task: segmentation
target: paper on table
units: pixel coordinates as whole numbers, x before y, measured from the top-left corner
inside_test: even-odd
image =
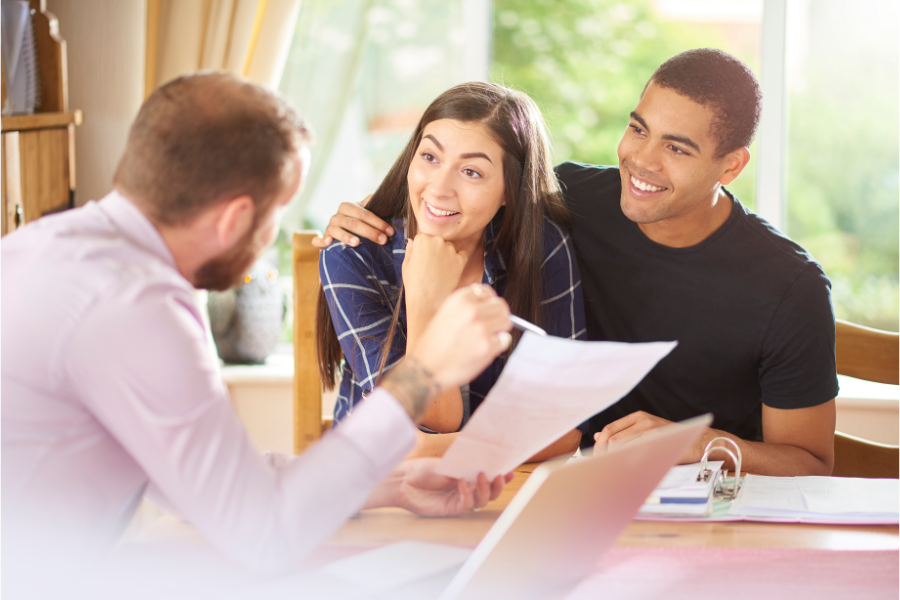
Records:
[[[807,508],[796,477],[775,477],[746,475],[741,485],[739,495],[732,505],[730,514],[759,515],[769,515],[783,513],[804,513]]]
[[[900,503],[900,488],[896,479],[874,479],[827,477],[800,477],[800,488],[810,512],[830,514],[856,513],[875,514],[897,514]]]
[[[421,542],[399,542],[334,562],[319,569],[318,575],[328,575],[347,582],[351,582],[361,589],[369,591],[385,591],[400,587],[413,581],[427,578],[462,565],[473,551],[468,548]]]
[[[900,499],[900,483],[895,479],[869,479],[826,477],[770,477],[746,475],[739,495],[729,512],[734,515],[832,518],[844,520],[849,519],[897,518]]]
[[[448,476],[474,481],[481,470],[490,478],[510,471],[593,415],[607,408],[628,393],[664,357],[676,346],[677,342],[658,342],[635,344],[611,342],[587,342],[555,337],[543,337],[525,333],[493,388],[447,451],[438,467],[438,472]]]

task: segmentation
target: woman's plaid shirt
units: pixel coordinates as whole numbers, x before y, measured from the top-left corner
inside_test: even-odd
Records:
[[[394,222],[396,233],[383,247],[363,238],[357,248],[336,242],[321,252],[319,264],[320,276],[335,329],[345,357],[342,368],[342,378],[334,413],[335,424],[346,417],[374,386],[381,359],[382,345],[387,336],[402,279],[401,270],[405,252],[405,224]],[[570,236],[566,230],[551,220],[545,219],[544,235],[543,286],[543,328],[551,335],[575,339],[586,339],[585,319],[580,277]],[[464,420],[478,406],[499,376],[505,359],[500,357],[464,389],[464,402],[468,400]],[[485,250],[483,283],[491,285],[501,297],[506,289],[507,260],[498,250]],[[398,330],[386,364],[385,373],[405,355],[406,308],[401,307]],[[485,249],[492,247],[496,219],[486,227]]]

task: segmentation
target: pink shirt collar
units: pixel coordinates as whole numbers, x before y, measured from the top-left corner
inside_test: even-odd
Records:
[[[177,270],[177,266],[173,255],[157,228],[141,210],[129,199],[115,190],[108,194],[98,202],[99,208],[116,226],[120,231],[134,243],[159,258],[168,265]]]

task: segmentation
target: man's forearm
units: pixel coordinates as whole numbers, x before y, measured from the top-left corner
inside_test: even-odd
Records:
[[[748,441],[723,431],[710,429],[703,434],[698,442],[701,453],[686,462],[695,462],[702,457],[702,451],[711,440],[717,437],[726,437],[735,441],[740,449],[742,457],[741,470],[749,473],[773,476],[794,476],[831,475],[833,461],[818,457],[808,450],[790,444]],[[725,460],[724,468],[731,470],[736,468],[731,459],[724,451],[711,453],[710,460]],[[733,451],[730,445],[719,442],[716,446],[723,446]]]
[[[398,498],[400,485],[403,479],[404,464],[400,463],[394,471],[374,488],[364,504],[363,509],[398,506]]]
[[[459,428],[463,417],[463,403],[459,388],[450,388],[437,395],[419,422],[430,429],[442,433],[456,432]],[[407,347],[414,347],[424,327],[434,315],[434,310],[427,311],[423,309],[415,310],[408,305],[407,320]],[[414,455],[418,456],[439,456],[443,453],[426,452]]]
[[[392,394],[414,421],[418,423],[430,405],[432,400],[442,392],[441,386],[436,379],[434,374],[427,369],[414,357],[408,355],[387,374],[381,384],[383,388]]]

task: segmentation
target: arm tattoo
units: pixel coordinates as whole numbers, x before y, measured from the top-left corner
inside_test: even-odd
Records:
[[[381,385],[395,397],[417,423],[429,406],[432,399],[441,393],[441,387],[431,372],[414,357],[408,355],[386,375]]]

